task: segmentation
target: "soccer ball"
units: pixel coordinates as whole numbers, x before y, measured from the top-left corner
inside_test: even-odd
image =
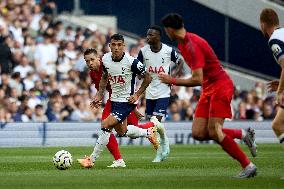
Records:
[[[65,170],[71,167],[72,163],[73,162],[71,153],[67,152],[69,151],[63,150],[61,150],[59,151],[55,154],[53,158],[53,162],[56,168],[60,170]]]

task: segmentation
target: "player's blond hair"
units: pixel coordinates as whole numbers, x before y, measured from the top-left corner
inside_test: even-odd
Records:
[[[263,9],[260,15],[260,21],[268,25],[269,27],[274,26],[278,26],[279,24],[279,19],[277,14],[273,9],[269,8],[264,8],[266,9]]]

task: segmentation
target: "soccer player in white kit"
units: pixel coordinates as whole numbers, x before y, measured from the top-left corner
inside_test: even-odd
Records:
[[[267,8],[263,9],[260,15],[260,22],[261,30],[265,37],[269,39],[268,44],[272,52],[275,59],[282,69],[281,73],[280,80],[274,80],[268,83],[268,88],[270,92],[276,91],[276,103],[279,107],[276,115],[273,121],[272,126],[274,132],[278,138],[283,148],[284,146],[284,28],[280,27],[279,20],[277,13],[273,9]]]
[[[119,136],[127,136],[132,138],[143,137],[147,137],[151,142],[156,150],[157,150],[160,144],[157,138],[157,133],[164,129],[162,125],[157,120],[155,126],[148,129],[144,129],[131,125],[127,125],[127,117],[130,113],[136,107],[139,96],[145,91],[152,79],[145,67],[142,63],[124,52],[125,46],[123,35],[115,34],[111,37],[110,46],[111,52],[104,55],[102,59],[103,67],[103,74],[99,86],[99,90],[90,106],[99,107],[102,101],[104,92],[109,80],[112,92],[110,99],[111,101],[111,113],[107,118],[102,121],[101,129],[102,131],[97,141],[91,156],[87,156],[83,159],[78,159],[79,163],[86,168],[91,168],[96,160],[108,143],[111,131],[114,128]],[[139,89],[135,92],[135,79],[137,75],[144,79]]]
[[[137,59],[141,62],[146,66],[148,71],[152,78],[152,81],[146,90],[146,114],[148,119],[154,116],[161,122],[163,118],[167,113],[167,108],[169,104],[170,93],[171,91],[171,86],[167,84],[162,83],[158,78],[158,74],[163,73],[171,74],[171,63],[177,64],[179,72],[181,69],[183,64],[179,64],[180,60],[177,53],[173,48],[166,45],[161,42],[162,30],[160,26],[152,25],[147,31],[147,38],[146,38],[148,45],[144,46],[140,51],[138,55]],[[161,140],[161,145],[157,152],[156,156],[153,162],[160,162],[166,159],[170,152],[169,141],[165,132],[159,135]]]

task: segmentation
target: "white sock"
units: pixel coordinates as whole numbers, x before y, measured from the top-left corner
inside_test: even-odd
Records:
[[[98,138],[95,146],[93,151],[91,155],[91,157],[93,161],[93,162],[97,159],[108,143],[109,142],[110,132],[104,131],[102,131]]]
[[[283,133],[277,138],[279,138],[280,144],[284,149],[284,133]]]
[[[130,137],[131,138],[145,137],[149,136],[147,134],[147,129],[143,129],[135,126],[133,125],[128,125],[127,128],[128,132],[127,130],[126,136]]]

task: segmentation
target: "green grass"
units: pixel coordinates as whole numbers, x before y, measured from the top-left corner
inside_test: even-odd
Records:
[[[153,150],[150,146],[126,146],[120,148],[128,168],[116,169],[107,168],[106,166],[112,163],[112,158],[106,150],[98,160],[93,168],[88,170],[80,168],[75,160],[70,170],[63,171],[57,170],[52,163],[52,156],[59,150],[64,149],[69,151],[73,156],[73,161],[92,151],[92,147],[76,147],[54,148],[45,147],[39,148],[0,148],[0,188],[88,188],[105,189],[103,188],[128,189],[144,188],[157,189],[203,188],[214,188],[218,189],[229,188],[242,188],[257,189],[270,188],[277,189],[284,188],[284,180],[279,179],[284,176],[284,153],[282,148],[277,144],[260,144],[258,150],[258,157],[252,160],[258,167],[258,176],[254,178],[242,180],[231,178],[241,170],[238,162],[227,156],[218,145],[178,145],[172,146],[170,157],[165,161],[161,163],[155,164],[151,162],[155,154]],[[242,146],[242,147],[248,155],[247,147]]]

